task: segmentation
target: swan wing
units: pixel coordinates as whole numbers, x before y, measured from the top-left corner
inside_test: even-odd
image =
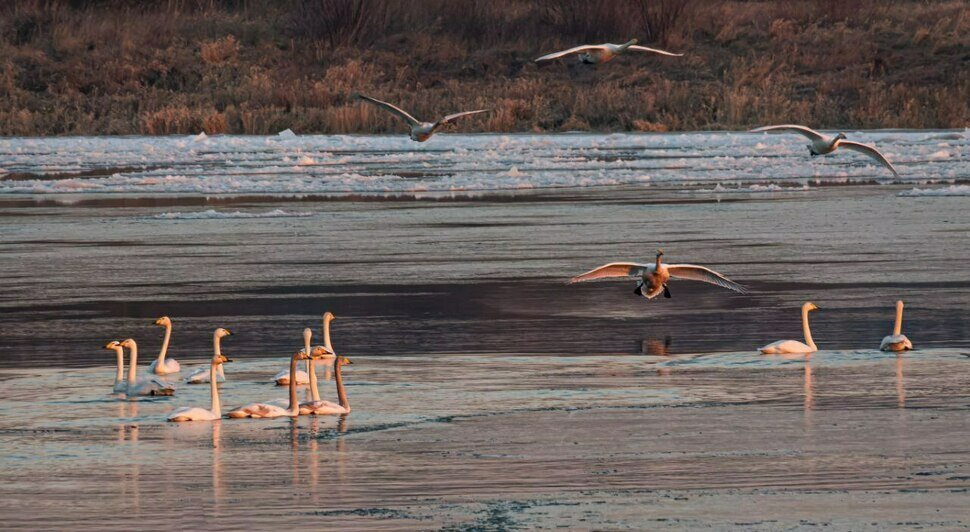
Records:
[[[890,170],[896,178],[900,177],[893,165],[874,147],[856,142],[842,140],[838,142],[838,146],[864,154],[874,159]]]
[[[479,110],[469,111],[446,115],[446,116],[434,124],[433,128],[436,129],[457,119],[466,116],[489,112],[492,111],[489,109],[483,109]]]
[[[708,268],[702,266],[687,264],[667,265],[667,270],[672,278],[679,279],[695,280],[717,285],[743,294],[747,293],[747,289],[743,286]]]
[[[393,114],[404,121],[413,127],[421,124],[419,121],[411,115],[398,107],[386,102],[362,95],[358,95],[359,99],[366,101],[383,109]]]
[[[674,53],[663,50],[636,45],[632,45],[627,48],[630,50],[635,50],[645,52],[654,53],[667,56],[677,57],[681,57],[685,54],[679,53]]]
[[[615,262],[601,266],[583,274],[572,278],[567,282],[570,284],[604,278],[627,277],[637,277],[642,276],[644,272],[649,270],[650,266],[648,265],[629,262]]]
[[[787,124],[785,125],[778,125],[761,127],[750,130],[749,132],[780,132],[799,133],[812,140],[825,140],[825,136],[805,126]]]
[[[608,48],[603,45],[583,45],[565,50],[544,55],[534,60],[536,62],[552,60],[573,54],[582,52],[588,50],[605,50]]]

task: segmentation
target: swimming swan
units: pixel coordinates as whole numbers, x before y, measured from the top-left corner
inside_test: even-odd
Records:
[[[323,314],[323,326],[324,346],[314,346],[312,351],[317,351],[318,358],[327,359],[333,359],[336,355],[331,343],[330,330],[330,323],[337,317],[329,311]]]
[[[172,373],[176,373],[180,371],[180,364],[175,360],[170,358],[166,359],[172,328],[172,322],[168,316],[164,316],[155,320],[154,324],[165,328],[165,334],[161,350],[156,360],[152,362],[149,368],[150,372],[158,375],[162,375]]]
[[[885,351],[895,351],[897,352],[914,349],[912,343],[906,336],[901,333],[903,310],[904,306],[903,301],[899,300],[896,303],[896,313],[893,334],[884,337],[880,345],[880,350]]]
[[[760,348],[761,354],[802,354],[815,352],[818,350],[816,345],[813,340],[809,326],[808,313],[819,308],[813,303],[807,302],[801,306],[803,333],[804,331],[805,343],[793,340],[783,340],[777,341]]]
[[[199,407],[181,407],[174,410],[168,415],[167,420],[174,422],[197,421],[213,421],[221,418],[221,408],[217,383],[217,367],[221,369],[222,365],[232,361],[221,354],[220,339],[231,334],[230,330],[219,328],[214,331],[213,340],[214,354],[209,368],[210,376],[211,406],[209,410]]]
[[[103,349],[116,351],[117,365],[116,375],[113,387],[113,392],[118,393],[124,393],[127,389],[127,384],[124,379],[124,357],[123,348],[118,341],[111,341],[103,347]]]
[[[296,391],[296,382],[291,380],[289,384],[289,408],[284,408],[276,404],[270,402],[254,403],[237,408],[227,413],[227,417],[232,418],[259,418],[294,417],[299,415],[299,404]],[[302,350],[293,354],[290,363],[290,374],[295,373],[298,360],[310,360],[311,356]]]
[[[684,55],[636,45],[638,39],[633,39],[623,44],[616,44],[606,43],[599,45],[582,45],[562,51],[547,54],[535,59],[535,62],[540,62],[557,59],[565,56],[578,53],[580,62],[584,64],[599,64],[608,62],[628,50],[633,50],[658,54],[667,56],[680,57]]]
[[[897,179],[899,175],[894,167],[875,147],[851,141],[847,141],[845,133],[839,133],[834,137],[829,137],[804,126],[798,125],[777,125],[761,127],[749,131],[752,132],[792,132],[802,134],[812,142],[808,146],[809,152],[812,156],[829,154],[841,147],[865,154],[878,162],[890,170]]]
[[[419,142],[427,141],[435,132],[439,128],[459,118],[491,111],[487,109],[455,113],[447,115],[443,118],[435,122],[424,122],[420,121],[401,109],[389,103],[362,95],[358,95],[358,98],[384,109],[406,122],[410,129],[409,137],[413,140]]]
[[[320,400],[319,395],[316,389],[316,382],[312,368],[311,371],[311,389],[314,393],[313,401],[300,403],[300,415],[332,415],[349,414],[351,410],[350,406],[342,380],[341,371],[341,366],[353,364],[347,357],[337,357],[334,361],[334,377],[336,384],[338,399],[338,403]]]
[[[135,341],[129,338],[119,344],[123,347],[128,348],[130,352],[129,365],[126,393],[127,397],[140,396],[169,396],[174,394],[174,389],[173,385],[162,380],[156,376],[152,375],[139,380],[136,375],[137,367],[137,345]]]
[[[210,382],[210,368],[200,367],[191,372],[185,379],[185,384],[204,384]],[[219,365],[216,372],[217,380],[218,383],[226,382],[223,366]]]
[[[700,281],[720,286],[743,294],[747,293],[747,289],[743,286],[706,267],[688,264],[664,264],[660,261],[663,254],[663,250],[657,250],[655,264],[642,264],[626,262],[620,262],[610,263],[570,279],[568,284],[604,278],[627,277],[640,277],[634,293],[651,300],[662,292],[665,298],[670,298],[671,294],[667,285],[669,279],[682,279]]]

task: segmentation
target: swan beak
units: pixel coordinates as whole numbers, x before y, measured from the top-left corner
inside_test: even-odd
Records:
[[[112,341],[103,346],[103,349],[112,349],[116,346],[112,345],[117,343],[118,342]]]
[[[345,357],[342,358],[342,363],[345,365],[352,365],[353,363],[349,358]]]
[[[225,332],[227,336],[232,335],[231,331],[227,329],[224,329]]]
[[[230,359],[225,357],[224,356],[222,362],[225,363],[235,362],[234,361],[234,359]]]
[[[640,285],[638,284],[634,291],[634,294],[641,296],[643,295],[642,292],[642,285]]]
[[[663,286],[664,291],[663,293],[665,298],[669,298],[668,299],[672,297],[670,292],[669,289],[665,283]]]

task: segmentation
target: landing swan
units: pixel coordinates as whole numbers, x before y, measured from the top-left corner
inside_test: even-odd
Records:
[[[166,357],[172,330],[172,322],[168,316],[164,316],[155,320],[154,324],[165,328],[165,334],[161,350],[156,360],[152,362],[149,368],[149,372],[159,375],[172,373],[176,373],[180,371],[180,365],[176,360]]]
[[[606,43],[598,45],[583,45],[561,51],[548,54],[535,59],[535,62],[540,62],[552,60],[574,54],[579,54],[579,61],[585,64],[599,64],[608,62],[628,50],[632,50],[646,52],[675,57],[680,57],[684,55],[666,51],[637,45],[638,39],[633,39],[623,44],[616,44]]]
[[[259,418],[294,417],[299,415],[299,404],[296,391],[296,382],[291,380],[289,384],[289,408],[284,408],[276,404],[270,402],[254,403],[237,408],[227,413],[227,417],[232,418]],[[302,350],[297,352],[291,357],[290,366],[290,374],[295,373],[298,361],[311,359],[311,355]]]
[[[211,405],[209,410],[198,407],[181,407],[174,410],[168,415],[167,420],[174,422],[197,421],[213,421],[221,418],[221,408],[217,383],[217,371],[222,368],[222,364],[232,361],[221,354],[220,341],[222,337],[231,335],[230,331],[223,328],[219,328],[214,331],[213,340],[214,353],[209,369],[210,375]]]
[[[655,264],[642,264],[626,262],[620,262],[610,263],[570,279],[568,284],[604,278],[627,277],[640,277],[634,293],[651,300],[662,292],[666,298],[670,298],[671,294],[667,285],[669,279],[683,279],[699,281],[717,285],[743,294],[747,293],[747,289],[743,286],[706,267],[688,264],[664,264],[660,261],[663,254],[663,250],[657,250]]]
[[[127,384],[124,379],[124,357],[123,348],[118,341],[111,341],[102,348],[108,350],[115,350],[117,361],[117,366],[115,379],[113,387],[113,392],[118,393],[125,393],[127,390]]]
[[[358,98],[386,110],[405,122],[409,126],[410,130],[409,137],[413,140],[419,142],[427,141],[435,132],[439,128],[459,118],[487,112],[491,110],[485,109],[450,114],[435,122],[422,122],[403,110],[389,103],[362,95],[358,95]]]
[[[877,161],[891,171],[895,177],[899,179],[899,175],[894,167],[875,147],[851,141],[847,141],[845,133],[839,133],[834,137],[829,137],[804,126],[798,125],[777,125],[761,127],[752,130],[749,132],[780,132],[799,133],[808,138],[811,142],[808,146],[811,156],[830,154],[840,147],[855,151],[866,155]]]
[[[136,375],[137,367],[137,345],[135,341],[129,338],[120,343],[121,346],[129,349],[130,353],[129,362],[129,367],[126,391],[127,397],[140,396],[169,396],[174,394],[174,387],[170,384],[153,375],[139,380]]]
[[[808,313],[819,308],[813,303],[807,301],[801,308],[803,330],[806,343],[793,340],[781,340],[771,343],[759,349],[762,354],[802,354],[816,352],[817,347],[812,338],[808,318]]]
[[[895,351],[897,352],[914,349],[911,341],[901,332],[903,311],[904,305],[902,300],[896,301],[896,313],[893,334],[884,337],[880,346],[880,350],[885,351]]]

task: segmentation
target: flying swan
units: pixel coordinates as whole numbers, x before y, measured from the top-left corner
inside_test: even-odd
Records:
[[[665,298],[670,298],[671,294],[667,285],[668,279],[682,279],[700,281],[720,286],[743,294],[748,292],[745,287],[728,279],[722,275],[705,267],[691,264],[664,264],[660,261],[663,254],[663,250],[657,250],[655,264],[641,264],[629,262],[616,262],[605,265],[570,279],[568,284],[604,278],[627,277],[640,277],[634,293],[651,300],[662,292]]]
[[[221,338],[231,335],[230,330],[219,328],[214,331],[213,341],[214,354],[209,368],[210,374],[211,406],[209,410],[199,407],[179,407],[168,415],[167,420],[173,422],[198,421],[213,421],[221,418],[221,408],[217,383],[217,369],[231,360],[222,355],[220,343]]]
[[[880,345],[880,350],[885,351],[895,351],[897,352],[914,349],[911,341],[901,332],[904,303],[901,299],[896,302],[896,313],[893,334],[884,337]]]
[[[428,141],[438,128],[439,128],[459,118],[472,115],[489,112],[489,109],[482,109],[473,111],[461,112],[447,115],[436,122],[422,122],[403,110],[389,103],[382,101],[363,95],[358,95],[359,99],[366,101],[389,112],[405,122],[409,126],[410,130],[409,137],[413,140],[419,142]]]
[[[811,142],[808,146],[811,156],[830,154],[840,147],[855,151],[866,155],[877,161],[891,171],[895,177],[899,179],[899,175],[894,167],[875,147],[846,140],[845,133],[839,133],[834,137],[829,137],[804,126],[798,125],[776,125],[761,127],[749,131],[752,132],[778,132],[799,133],[808,138]]]
[[[149,368],[149,372],[159,375],[172,373],[176,373],[180,371],[180,364],[174,359],[166,359],[167,352],[170,340],[172,329],[172,322],[168,316],[164,316],[157,319],[154,324],[165,328],[165,333],[163,343],[159,354],[156,360],[152,362]]]
[[[606,43],[598,45],[583,45],[561,51],[548,54],[535,59],[536,63],[555,59],[574,54],[579,54],[579,60],[584,64],[599,64],[609,62],[618,55],[630,50],[653,53],[667,56],[680,57],[684,55],[647,47],[636,45],[638,39],[633,39],[623,44],[616,44]]]
[[[805,354],[815,352],[818,350],[816,345],[813,340],[809,326],[808,313],[819,308],[811,302],[806,302],[801,306],[802,324],[805,339],[805,343],[794,340],[781,340],[771,343],[759,349],[762,354]]]
[[[232,418],[261,418],[294,417],[299,415],[300,411],[300,406],[297,398],[296,383],[293,379],[289,381],[289,408],[284,408],[271,402],[262,402],[254,403],[237,408],[227,413],[227,417]],[[311,355],[307,354],[304,350],[300,350],[291,356],[290,367],[290,374],[295,373],[298,361],[311,359]]]
[[[129,398],[135,396],[169,396],[174,394],[174,389],[173,385],[162,380],[156,376],[152,375],[139,380],[136,375],[137,367],[137,345],[135,341],[129,338],[120,343],[121,347],[128,348],[130,352],[128,376],[126,390],[126,394]]]
[[[124,379],[124,357],[123,348],[118,341],[111,341],[102,348],[108,350],[115,350],[117,362],[116,374],[112,392],[119,393],[125,393],[127,390],[127,384]]]

